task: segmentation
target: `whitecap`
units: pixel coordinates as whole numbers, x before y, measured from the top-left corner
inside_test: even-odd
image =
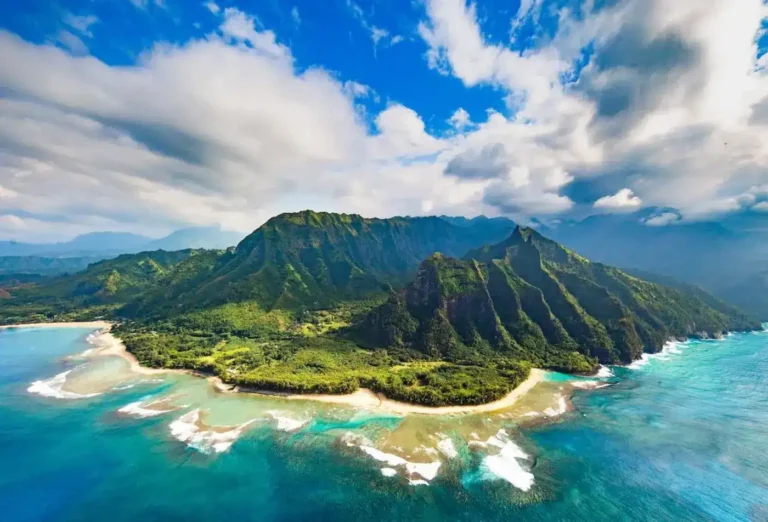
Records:
[[[429,482],[425,480],[417,479],[409,479],[409,485],[415,486],[424,485],[429,485]]]
[[[406,471],[412,475],[418,475],[427,480],[433,480],[437,475],[441,466],[441,461],[435,461],[430,463],[420,463],[406,462]]]
[[[229,449],[234,442],[253,421],[248,421],[227,431],[223,431],[205,430],[199,426],[200,414],[200,409],[195,409],[183,415],[171,423],[169,427],[173,437],[202,453],[220,453]]]
[[[640,359],[634,361],[626,367],[636,370],[641,368],[648,364],[652,360],[668,360],[673,355],[682,353],[681,347],[685,346],[688,343],[677,341],[667,341],[664,345],[661,351],[653,354],[645,353],[642,354]]]
[[[147,402],[146,398],[139,401],[131,403],[116,410],[120,413],[137,417],[142,418],[152,417],[171,412],[174,409],[162,409],[150,408],[152,405],[162,401],[151,401]]]
[[[302,420],[284,416],[278,411],[272,410],[266,412],[270,417],[277,422],[277,429],[281,431],[289,432],[298,430],[305,425],[309,421],[306,419]]]
[[[597,374],[596,375],[597,378],[610,378],[616,376],[611,368],[607,366],[601,365],[598,370]]]
[[[491,437],[486,441],[472,441],[469,445],[498,448],[499,452],[493,455],[487,455],[483,458],[481,469],[486,476],[505,480],[522,491],[529,491],[535,482],[534,475],[520,464],[519,460],[526,461],[530,459],[529,455],[510,439],[504,429],[498,431],[496,435]]]
[[[437,448],[442,454],[451,459],[458,457],[458,452],[455,447],[452,440],[450,438],[446,438],[441,440],[437,443]]]
[[[369,456],[378,461],[384,463],[391,468],[404,467],[410,480],[419,480],[412,477],[414,474],[425,481],[430,481],[435,478],[438,473],[441,466],[441,462],[437,461],[426,463],[411,462],[398,455],[387,453],[369,445],[359,445],[359,449]],[[348,437],[346,441],[347,445],[354,445],[352,437]]]
[[[50,379],[34,381],[27,389],[27,393],[37,394],[42,396],[60,399],[79,399],[93,397],[101,394],[100,393],[82,394],[63,390],[67,377],[73,370],[69,370],[56,375]]]
[[[576,381],[571,381],[570,383],[573,387],[581,389],[593,389],[597,387],[601,384],[599,381],[593,380],[580,380]]]
[[[124,385],[118,385],[113,387],[112,390],[117,391],[122,391],[130,389],[136,386],[134,385],[136,384],[128,384]]]
[[[397,471],[393,468],[385,467],[380,470],[383,476],[388,477],[392,477],[396,475]]]

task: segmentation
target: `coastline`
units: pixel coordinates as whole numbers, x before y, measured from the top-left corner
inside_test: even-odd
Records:
[[[228,385],[215,376],[207,379],[222,393],[247,393],[269,397],[275,397],[290,400],[306,400],[343,405],[364,409],[373,409],[398,414],[439,415],[464,414],[487,413],[505,409],[513,405],[537,384],[542,381],[546,372],[539,369],[531,369],[529,377],[504,397],[494,402],[477,405],[465,406],[461,405],[451,406],[433,407],[396,401],[375,393],[369,389],[361,388],[354,392],[346,395],[296,394],[254,390]]]
[[[134,373],[149,375],[168,373],[186,374],[207,379],[218,393],[244,393],[296,401],[311,401],[348,406],[355,408],[383,411],[398,414],[440,415],[486,413],[505,409],[513,405],[537,384],[544,379],[545,371],[533,368],[528,378],[504,397],[494,402],[469,406],[451,406],[433,407],[391,400],[364,387],[348,395],[297,394],[245,389],[224,383],[219,377],[202,375],[192,370],[178,369],[164,369],[148,368],[141,365],[134,355],[127,351],[125,344],[110,332],[113,323],[105,321],[86,322],[32,323],[0,326],[1,329],[45,327],[52,328],[94,328],[96,334],[89,340],[94,346],[93,356],[116,356],[125,360]]]
[[[112,323],[105,321],[84,321],[82,322],[59,322],[37,323],[29,323],[5,325],[0,325],[0,330],[23,328],[91,328],[98,329],[111,328]]]

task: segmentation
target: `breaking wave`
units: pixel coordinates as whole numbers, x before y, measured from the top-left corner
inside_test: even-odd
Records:
[[[205,454],[226,452],[254,420],[248,421],[240,425],[224,431],[204,428],[200,422],[200,409],[195,409],[181,416],[170,424],[170,430],[173,437],[190,447]]]
[[[92,397],[99,395],[101,393],[80,394],[62,389],[66,383],[67,377],[73,370],[68,370],[46,380],[41,380],[35,381],[27,388],[27,392],[57,399],[80,399]]]

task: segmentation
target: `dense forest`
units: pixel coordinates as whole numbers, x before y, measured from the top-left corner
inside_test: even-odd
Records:
[[[358,215],[304,212],[276,216],[229,250],[152,251],[95,263],[70,276],[0,281],[0,322],[9,323],[103,318],[119,323],[113,330],[142,364],[154,367],[191,369],[220,376],[224,382],[265,390],[305,393],[348,393],[365,386],[391,398],[428,405],[477,404],[499,399],[525,379],[531,367],[551,368],[569,372],[592,373],[600,363],[628,363],[645,353],[659,351],[667,338],[693,335],[716,336],[728,331],[760,328],[758,322],[696,288],[664,286],[590,261],[527,228],[516,227],[507,220],[451,220],[439,217],[367,219]]]

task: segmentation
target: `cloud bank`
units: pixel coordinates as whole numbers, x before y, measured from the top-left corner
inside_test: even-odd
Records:
[[[250,230],[275,213],[310,208],[381,215],[433,213],[507,215],[522,222],[552,219],[581,211],[620,212],[651,206],[676,210],[647,219],[646,224],[659,226],[749,209],[764,210],[766,201],[760,189],[768,184],[768,64],[756,44],[767,7],[759,0],[691,2],[624,1],[597,8],[590,2],[558,12],[557,30],[522,51],[484,35],[475,5],[461,0],[427,0],[417,31],[426,69],[459,79],[468,90],[490,85],[505,98],[506,112],[489,111],[485,121],[473,121],[465,109],[456,109],[444,134],[429,134],[423,115],[393,99],[379,114],[364,114],[355,100],[377,93],[372,88],[319,67],[299,68],[288,44],[246,12],[207,4],[219,28],[205,37],[181,43],[157,42],[132,65],[108,65],[77,45],[33,44],[5,31],[0,36],[0,237],[48,239],[98,229],[145,231],[192,225],[220,224],[229,229]],[[523,20],[547,12],[546,2],[527,2],[509,23],[513,34]],[[66,23],[86,38],[96,19],[70,16]],[[575,183],[601,195],[585,202],[568,191]]]

